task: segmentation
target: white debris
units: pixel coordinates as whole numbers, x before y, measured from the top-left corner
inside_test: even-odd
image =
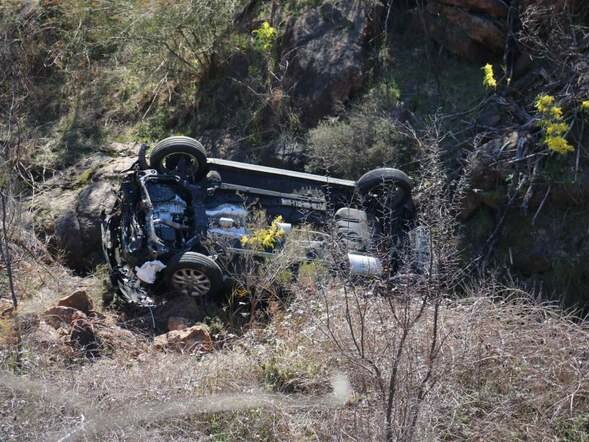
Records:
[[[288,223],[280,222],[281,223],[276,223],[277,226],[280,230],[281,231],[285,233],[288,233],[292,231],[292,224]]]
[[[369,256],[348,253],[348,258],[350,266],[351,273],[355,274],[377,276],[382,275],[383,269],[382,262],[378,258]]]
[[[353,398],[354,392],[348,377],[345,373],[338,372],[333,375],[331,381],[333,391],[333,395],[335,396],[336,400],[344,404]]]
[[[135,267],[136,274],[139,279],[144,282],[149,284],[153,284],[155,282],[157,273],[167,266],[158,260],[145,262],[141,267]]]

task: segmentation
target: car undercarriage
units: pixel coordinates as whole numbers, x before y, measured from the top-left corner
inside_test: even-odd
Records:
[[[146,155],[147,146],[142,145],[136,163],[125,173],[115,205],[110,213],[103,214],[102,227],[103,248],[116,298],[123,304],[153,305],[179,293],[201,298],[210,297],[231,285],[227,262],[239,262],[240,257],[253,254],[263,259],[270,259],[283,241],[269,247],[247,248],[243,240],[252,234],[251,220],[254,214],[260,214],[285,236],[294,229],[305,229],[318,233],[305,244],[302,260],[323,259],[324,242],[334,238],[347,252],[344,261],[336,264],[354,274],[379,276],[385,267],[390,271],[399,255],[394,252],[409,237],[408,232],[414,226],[415,210],[411,196],[410,179],[402,171],[386,168],[370,171],[357,181],[346,180],[218,159],[207,158],[203,147],[194,139],[178,136],[164,139],[154,146],[147,162]]]

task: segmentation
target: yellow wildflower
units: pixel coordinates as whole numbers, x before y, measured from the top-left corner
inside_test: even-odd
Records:
[[[562,154],[568,153],[574,151],[574,147],[568,143],[568,142],[564,137],[560,136],[554,137],[547,137],[545,141],[550,150]]]
[[[541,113],[545,113],[549,111],[552,106],[554,105],[555,99],[553,96],[549,95],[539,95],[536,100],[535,105],[536,110]]]
[[[538,96],[535,102],[535,107],[539,114],[538,124],[543,130],[545,135],[544,142],[550,150],[560,154],[565,154],[574,151],[574,147],[566,140],[565,135],[571,127],[563,119],[563,111],[561,106],[555,105],[556,101],[554,97],[550,95],[543,94]],[[589,109],[589,99],[586,107]]]
[[[546,132],[547,136],[551,137],[556,136],[561,136],[565,134],[568,130],[569,128],[568,124],[567,124],[563,122],[558,123],[554,122],[551,122],[546,125]]]
[[[234,295],[239,298],[243,298],[247,296],[250,293],[244,288],[238,288],[234,290]]]
[[[254,44],[257,49],[263,51],[267,52],[271,50],[273,43],[276,38],[277,34],[277,30],[273,27],[265,20],[260,28],[259,28],[251,32],[254,38]]]
[[[581,109],[584,111],[589,111],[589,100],[583,100],[581,104]]]
[[[242,246],[254,249],[271,249],[275,247],[279,241],[284,237],[285,233],[280,227],[280,225],[283,221],[283,217],[279,216],[273,220],[273,221],[269,227],[256,230],[250,235],[243,236],[240,241]]]
[[[494,72],[493,67],[491,64],[486,64],[482,69],[484,73],[483,86],[489,89],[495,89],[497,86],[497,82],[494,76]]]
[[[555,106],[550,109],[550,114],[553,118],[557,120],[561,120],[563,116],[562,108],[558,106]]]

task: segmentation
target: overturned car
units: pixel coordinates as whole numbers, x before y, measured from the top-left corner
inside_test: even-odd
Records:
[[[394,268],[398,259],[396,251],[409,237],[415,215],[410,180],[406,174],[396,169],[386,168],[372,170],[356,181],[346,180],[207,157],[204,149],[198,141],[185,136],[173,136],[156,143],[146,159],[147,146],[142,145],[136,163],[125,173],[115,206],[109,214],[103,214],[102,227],[103,250],[117,298],[124,303],[151,305],[178,292],[201,298],[212,296],[231,284],[226,262],[238,262],[244,256],[255,254],[265,259],[272,259],[273,247],[263,250],[251,250],[244,245],[251,232],[249,221],[253,213],[264,213],[265,217],[285,234],[298,226],[326,233],[315,235],[308,243],[302,260],[322,259],[322,238],[336,238],[346,252],[338,264],[357,274],[378,274]],[[220,253],[231,254],[231,259],[222,259]],[[214,245],[224,243],[222,248]]]

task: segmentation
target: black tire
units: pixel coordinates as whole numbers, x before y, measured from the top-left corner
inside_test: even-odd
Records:
[[[196,297],[203,297],[215,294],[222,287],[223,281],[223,274],[221,269],[210,257],[194,252],[186,252],[178,258],[176,262],[169,267],[167,276],[169,285],[176,291]]]
[[[356,188],[363,199],[368,200],[373,199],[378,197],[378,195],[372,195],[373,192],[382,191],[383,188],[387,192],[386,199],[386,203],[383,199],[382,204],[388,205],[390,209],[398,208],[405,204],[409,199],[411,195],[411,185],[410,178],[403,172],[397,169],[389,168],[380,168],[368,172],[361,177],[356,183]]]
[[[206,152],[201,143],[192,138],[184,136],[172,136],[159,141],[154,147],[150,155],[150,167],[161,173],[182,173],[189,176],[195,180],[200,180],[207,174],[208,170]],[[184,159],[187,170],[180,171],[177,169],[180,159]]]

